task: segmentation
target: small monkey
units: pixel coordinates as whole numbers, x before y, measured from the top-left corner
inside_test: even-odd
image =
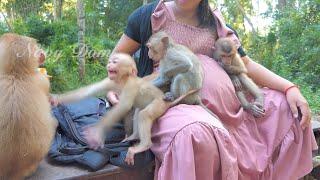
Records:
[[[193,52],[186,47],[182,45],[176,44],[165,32],[161,31],[152,35],[148,41],[146,45],[149,49],[148,54],[149,58],[156,62],[159,62],[159,73],[156,79],[153,80],[153,84],[162,90],[166,92],[168,88],[170,91],[165,93],[165,101],[171,101],[193,89],[201,89],[203,81],[202,71],[199,59]],[[213,116],[218,119],[218,117],[212,112],[203,104],[201,100],[200,94],[201,93],[197,92],[185,98],[181,103],[192,105],[198,105],[202,106],[205,110]],[[147,78],[151,79],[156,76],[153,74]]]
[[[129,148],[125,161],[129,164],[134,164],[134,156],[135,154],[149,149],[152,143],[151,140],[151,127],[154,121],[165,113],[167,109],[176,104],[190,94],[197,92],[198,89],[190,91],[178,98],[172,102],[167,102],[163,100],[164,95],[162,91],[156,87],[151,83],[136,76],[137,70],[134,60],[128,55],[119,53],[110,57],[107,67],[109,77],[95,84],[73,91],[55,97],[55,101],[62,103],[74,101],[90,96],[99,92],[115,91],[119,96],[119,102],[111,108],[98,124],[92,127],[86,128],[85,135],[88,143],[91,148],[96,149],[104,145],[104,134],[115,122],[120,120],[133,108],[138,109],[137,118],[137,124],[138,132],[134,131],[132,136],[129,138],[140,137],[140,142],[136,145]]]
[[[124,128],[126,133],[126,138],[121,142],[129,141],[127,140],[132,140],[137,138],[138,137],[133,134],[137,134],[132,132],[137,132],[137,117],[139,110],[133,108],[125,117],[123,120],[124,124]],[[119,101],[119,97],[118,94],[113,91],[108,91],[107,96],[107,98],[109,102],[112,106],[116,105]],[[158,75],[158,73],[153,73],[149,75],[142,78],[142,79],[147,81],[151,81],[157,77]]]
[[[159,62],[159,75],[153,82],[154,85],[162,89],[165,86],[169,86],[170,91],[165,94],[167,100],[172,100],[177,98],[186,93],[192,89],[200,89],[202,86],[203,77],[202,76],[202,71],[198,57],[190,50],[186,47],[182,45],[176,44],[165,32],[161,31],[152,35],[146,44],[149,49],[148,54],[149,58],[156,62]],[[181,103],[190,104],[201,104],[201,100],[199,92],[185,98]]]
[[[10,33],[0,36],[0,125],[1,129],[0,134],[0,179],[22,179],[30,175],[35,172],[41,160],[44,158],[48,151],[55,133],[55,129],[57,125],[57,121],[52,116],[48,96],[50,82],[40,74],[37,69],[44,61],[45,57],[40,51],[35,39]]]
[[[214,57],[219,63],[227,73],[230,77],[236,89],[236,94],[240,102],[244,109],[252,113],[257,118],[264,116],[265,111],[264,108],[264,97],[261,91],[258,87],[247,75],[247,70],[243,62],[237,52],[236,47],[230,39],[226,38],[219,38],[214,45],[216,49],[214,53]],[[246,88],[254,97],[255,99],[253,103],[249,103],[244,93],[241,89],[242,86]]]

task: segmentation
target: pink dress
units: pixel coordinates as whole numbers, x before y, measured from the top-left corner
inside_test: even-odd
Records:
[[[211,58],[216,37],[215,38],[210,30],[198,28],[180,23],[176,21],[172,12],[161,0],[153,13],[151,21],[153,32],[164,30],[178,43],[185,45],[198,55],[204,71],[204,84],[201,92],[204,104],[208,106],[221,120],[214,118],[200,106],[184,105],[179,105],[172,108],[152,126],[152,131],[153,151],[156,157],[155,179],[164,180],[202,180],[225,179],[235,180],[240,179],[250,179],[254,180],[261,179],[298,179],[312,170],[312,150],[317,148],[311,128],[301,131],[298,120],[294,119],[284,96],[281,92],[268,89],[264,89],[266,114],[263,118],[257,119],[242,109],[236,96],[234,88],[230,79],[223,69]],[[240,47],[240,43],[231,30],[227,28],[219,11],[215,9],[214,14],[216,18],[218,37],[230,36]]]

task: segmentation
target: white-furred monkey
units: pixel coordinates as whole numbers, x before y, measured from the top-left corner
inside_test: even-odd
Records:
[[[52,116],[48,97],[49,85],[48,79],[43,77],[37,70],[38,66],[44,62],[44,57],[37,45],[36,40],[28,37],[15,34],[5,34],[0,37],[0,130],[0,179],[21,179],[33,173],[47,153],[54,135],[57,122]]]
[[[129,164],[134,164],[134,156],[135,154],[149,149],[152,143],[151,140],[151,127],[154,121],[166,112],[168,108],[176,104],[185,97],[198,91],[198,89],[189,91],[189,92],[172,102],[167,102],[163,100],[164,96],[163,92],[151,83],[136,76],[137,70],[134,60],[128,54],[115,54],[110,57],[107,67],[109,77],[95,84],[61,95],[56,96],[55,100],[61,103],[78,100],[102,91],[106,92],[109,91],[115,91],[119,96],[119,102],[111,108],[97,125],[90,127],[85,130],[85,136],[88,143],[91,148],[96,149],[104,145],[104,133],[117,121],[119,121],[133,108],[139,109],[138,118],[138,136],[140,140],[139,144],[129,148],[125,161]]]
[[[231,78],[236,89],[236,94],[240,102],[244,109],[252,113],[257,118],[264,116],[265,112],[264,107],[264,97],[261,91],[257,85],[247,76],[247,70],[243,62],[237,52],[236,46],[230,39],[226,38],[219,38],[215,44],[215,48],[214,57],[219,63]],[[241,89],[242,86],[249,91],[253,95],[255,99],[253,103],[249,103],[244,93]]]

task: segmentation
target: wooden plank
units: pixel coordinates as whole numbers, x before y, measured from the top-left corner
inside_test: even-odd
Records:
[[[47,160],[43,160],[40,164],[36,172],[26,180],[43,180],[43,179],[47,180],[68,179],[88,179],[119,180],[146,180],[153,179],[154,164],[152,163],[148,166],[144,168],[140,169],[125,169],[109,164],[100,170],[95,172],[91,172],[87,170],[81,168],[75,165],[63,165],[49,164]]]

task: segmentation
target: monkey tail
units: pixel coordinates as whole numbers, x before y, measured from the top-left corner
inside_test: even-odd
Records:
[[[174,101],[170,102],[169,107],[175,106],[176,105],[185,98],[190,95],[199,91],[201,89],[195,89],[191,90],[186,93],[182,95],[176,99]]]

